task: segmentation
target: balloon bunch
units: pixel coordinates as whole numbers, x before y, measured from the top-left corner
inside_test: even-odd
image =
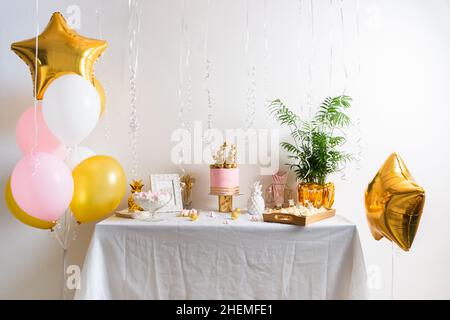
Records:
[[[36,105],[26,110],[21,116],[16,127],[17,142],[24,156],[15,167],[5,189],[5,196],[8,207],[17,219],[30,226],[42,229],[52,229],[69,207],[78,223],[94,221],[103,218],[119,205],[126,192],[126,177],[120,163],[112,157],[95,154],[92,150],[78,145],[95,127],[105,107],[105,95],[101,85],[93,75],[93,65],[108,45],[105,41],[83,37],[70,28],[61,14],[56,12],[52,16],[45,30],[36,38],[13,43],[11,49],[29,65],[33,80]]]

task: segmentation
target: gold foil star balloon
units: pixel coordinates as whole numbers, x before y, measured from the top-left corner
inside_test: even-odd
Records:
[[[425,190],[417,184],[399,155],[393,153],[388,158],[368,186],[365,195],[365,204],[368,223],[372,234],[375,239],[380,240],[383,236],[395,243],[401,248],[406,251],[410,249],[417,231],[423,209],[425,198]]]
[[[106,41],[93,39],[81,36],[69,27],[61,13],[55,12],[52,16],[46,28],[38,37],[38,49],[36,57],[36,38],[13,43],[10,48],[29,66],[31,73],[35,90],[34,94],[38,100],[42,100],[46,89],[53,80],[62,75],[72,73],[77,74],[89,80],[95,85],[93,72],[94,64],[99,57],[107,47]],[[37,75],[36,83],[34,83],[35,75]],[[37,58],[37,69],[35,65]]]

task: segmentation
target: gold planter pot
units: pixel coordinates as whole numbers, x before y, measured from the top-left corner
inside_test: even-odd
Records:
[[[298,184],[298,203],[299,203],[305,206],[309,203],[316,208],[324,207],[330,210],[334,202],[335,185],[330,182],[325,184],[309,183],[302,183]]]

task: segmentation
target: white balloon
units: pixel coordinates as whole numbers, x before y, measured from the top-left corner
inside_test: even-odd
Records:
[[[65,160],[66,163],[68,167],[72,170],[80,163],[84,160],[91,157],[96,155],[96,153],[91,149],[87,147],[81,146],[79,146],[70,151]]]
[[[78,144],[89,135],[96,125],[99,118],[101,108],[100,103],[100,98],[94,86],[86,79],[78,75],[72,74],[68,74],[55,79],[49,86],[46,91],[43,100],[43,113],[44,119],[48,127],[57,138],[67,146],[74,146]]]

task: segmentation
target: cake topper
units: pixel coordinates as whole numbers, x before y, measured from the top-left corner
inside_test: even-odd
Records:
[[[237,168],[237,160],[236,162],[237,149],[236,144],[228,145],[226,141],[221,146],[213,155],[214,164],[213,164],[209,167],[214,168]]]

